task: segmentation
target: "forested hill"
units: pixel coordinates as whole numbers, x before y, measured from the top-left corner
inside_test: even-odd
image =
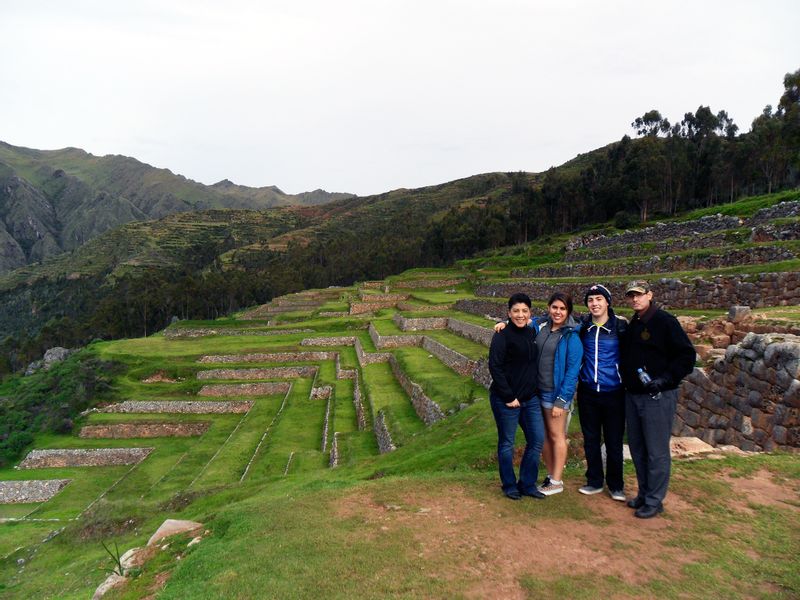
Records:
[[[321,190],[295,195],[286,194],[276,187],[253,188],[236,185],[226,180],[208,187],[165,169],[158,169],[124,156],[94,156],[76,148],[48,151],[21,148],[0,142],[0,274],[75,249],[103,232],[129,222],[160,218],[174,213],[213,208],[244,208],[256,210],[286,205],[316,205],[353,195],[329,193]]]
[[[72,199],[71,188],[91,185],[127,192],[117,205],[139,219],[146,208],[156,214],[166,205],[183,207],[184,212],[157,220],[126,224],[51,260],[21,268],[0,279],[0,359],[0,371],[17,369],[52,345],[74,346],[96,337],[136,337],[165,327],[172,317],[208,319],[294,291],[382,278],[412,267],[440,266],[488,249],[530,242],[541,236],[610,221],[623,228],[752,195],[796,187],[800,182],[800,70],[785,77],[785,91],[774,110],[770,105],[754,119],[749,132],[743,134],[725,111],[702,106],[672,124],[655,109],[633,119],[634,138],[628,136],[544,173],[491,173],[415,190],[401,189],[375,196],[342,198],[323,205],[251,211],[243,210],[188,210],[215,206],[231,206],[235,197],[252,203],[263,196],[224,181],[191,194],[198,184],[170,175],[139,164],[144,182],[129,173],[91,169],[92,161],[129,162],[114,156],[82,163],[82,179],[20,158],[14,168],[25,176],[24,182],[34,181],[54,197]],[[0,160],[8,164],[9,147],[1,146]],[[64,150],[64,157],[89,156],[74,150]],[[281,190],[264,187],[264,198]],[[73,164],[71,174],[80,170],[65,157],[61,165]]]

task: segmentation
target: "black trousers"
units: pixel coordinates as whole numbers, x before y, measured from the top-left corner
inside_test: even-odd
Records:
[[[615,392],[595,393],[580,386],[577,397],[580,423],[584,439],[584,448],[587,464],[586,477],[588,485],[601,489],[605,481],[610,491],[622,491],[624,487],[623,474],[623,438],[625,426],[625,393],[623,389]],[[604,473],[601,446],[604,441],[606,449],[606,468]]]

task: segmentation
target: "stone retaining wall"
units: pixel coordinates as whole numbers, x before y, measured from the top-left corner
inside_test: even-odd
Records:
[[[498,321],[507,319],[507,298],[516,291],[530,290],[535,286],[542,289],[552,290],[551,286],[527,282],[523,284],[497,284],[480,286],[476,292],[480,291],[481,295],[498,296],[498,300],[478,299],[463,299],[455,302],[455,309],[466,313],[489,317]],[[465,332],[460,334],[488,346],[491,342],[491,335],[481,332],[482,340],[473,338]],[[507,290],[514,288],[514,292],[509,293],[505,300],[500,300]],[[488,328],[477,328],[484,329],[493,335],[493,330]],[[448,328],[452,330],[452,324]],[[471,327],[478,327],[473,325]]]
[[[466,280],[462,279],[442,279],[438,280],[430,279],[417,279],[415,280],[411,280],[399,281],[392,284],[392,288],[405,289],[440,288],[446,288],[458,286]]]
[[[430,425],[444,418],[444,414],[440,406],[426,395],[420,385],[414,382],[405,374],[396,358],[392,355],[389,360],[393,374],[410,398],[415,410],[420,418],[426,425]]]
[[[381,336],[377,331],[373,324],[370,324],[368,330],[376,349],[395,348],[413,346],[420,346],[422,343],[422,335],[403,335]]]
[[[708,254],[670,255],[663,258],[656,255],[645,260],[610,263],[589,262],[585,263],[553,264],[530,269],[514,269],[510,275],[515,278],[547,278],[596,276],[600,278],[639,273],[666,273],[678,271],[689,271],[720,268],[750,264],[762,264],[794,259],[796,255],[787,249],[774,246],[760,246],[744,249],[731,249],[718,254]]]
[[[336,468],[339,464],[339,441],[338,443],[339,432],[334,432],[333,438],[331,444],[331,449],[329,459],[329,468]]]
[[[408,302],[397,302],[397,309],[408,312],[429,312],[434,311],[449,310],[452,308],[452,304],[428,305],[413,304]]]
[[[126,401],[103,408],[101,412],[114,413],[173,414],[239,414],[248,412],[253,405],[253,401]]]
[[[360,379],[358,375],[358,371],[357,370],[354,378],[353,399],[356,414],[356,418],[359,432],[365,430],[367,421],[364,409],[360,383]]]
[[[189,339],[211,336],[271,336],[314,332],[310,329],[296,329],[274,330],[252,329],[228,328],[168,328],[164,330],[164,336],[166,340]]]
[[[289,367],[255,368],[251,369],[214,369],[197,372],[197,380],[227,380],[229,379],[240,380],[282,378],[315,377],[319,367],[313,366],[291,366]]]
[[[175,437],[186,437],[199,436],[205,433],[210,426],[210,422],[193,422],[189,423],[169,422],[139,422],[128,423],[115,423],[88,425],[81,428],[79,438],[104,438],[119,439],[142,438]]]
[[[372,364],[389,361],[390,353],[369,353],[364,351],[360,340],[356,339],[354,347],[355,346],[357,356],[360,366],[363,367]]]
[[[312,387],[310,394],[309,399],[314,400],[325,400],[330,398],[332,393],[333,389],[330,385],[326,385],[318,387]]]
[[[386,308],[392,308],[396,306],[396,301],[385,301],[381,302],[376,301],[372,302],[350,302],[349,315],[356,315],[370,313]]]
[[[101,466],[113,466],[137,464],[146,458],[154,448],[99,448],[95,449],[62,449],[32,450],[20,464],[19,469],[42,468]]]
[[[273,363],[298,362],[312,362],[324,360],[334,360],[336,356],[336,352],[316,351],[305,351],[301,352],[269,353],[252,353],[233,355],[209,355],[203,356],[196,362],[203,363],[241,363],[250,362]]]
[[[389,302],[396,303],[400,301],[404,301],[409,299],[410,295],[402,293],[385,293],[379,294],[365,293],[361,292],[360,297],[363,302],[371,303],[376,302]]]
[[[491,328],[477,326],[454,318],[449,318],[448,321],[447,329],[466,338],[489,347],[494,333]],[[491,309],[494,309],[495,303],[492,303]],[[499,306],[504,310],[505,304]],[[482,314],[480,313],[471,313],[474,314]],[[465,312],[472,312],[470,311],[462,311]]]
[[[381,409],[377,414],[374,420],[373,429],[376,439],[379,451],[381,454],[390,452],[396,450],[396,446],[394,444],[386,422],[385,412]]]
[[[332,399],[330,394],[328,394],[327,402],[322,431],[321,450],[324,453],[327,449],[328,440],[329,422],[331,417]]]
[[[409,318],[396,314],[392,319],[402,331],[434,330],[447,329],[448,317],[435,317]]]
[[[477,361],[470,359],[456,351],[427,336],[424,336],[422,347],[436,357],[447,366],[460,375],[467,376],[472,376],[477,366]]]
[[[775,219],[793,217],[800,217],[800,201],[789,201],[779,203],[770,207],[761,209],[755,213],[752,217],[747,220],[747,224],[751,226]]]
[[[264,382],[262,383],[232,384],[212,384],[203,386],[198,393],[198,396],[224,397],[227,396],[258,396],[269,395],[288,392],[291,385],[289,382]]]
[[[650,240],[640,243],[621,244],[599,248],[584,248],[565,252],[563,262],[572,263],[590,260],[614,259],[672,253],[689,250],[726,246],[733,244],[756,240],[751,239],[752,232],[742,231],[734,234],[730,231],[723,231],[718,233],[665,240]],[[768,238],[760,241],[766,241],[779,238]]]
[[[338,337],[327,337],[305,338],[300,342],[300,346],[320,346],[324,347],[341,346],[352,346],[355,342],[355,336],[340,336]]]
[[[774,449],[797,450],[800,444],[800,336],[749,333],[740,344],[728,346],[724,358],[719,358],[709,370],[696,368],[681,386],[677,414],[673,426],[673,435],[694,435],[713,445],[721,443],[734,445],[746,450],[769,451]]]
[[[0,481],[0,504],[31,503],[36,503],[45,502],[49,500],[65,487],[72,480],[68,479],[54,479],[52,480],[24,480]]]
[[[686,283],[678,279],[666,278],[649,280],[653,290],[655,301],[663,306],[676,308],[725,309],[733,305],[748,305],[752,307],[763,307],[766,300],[769,304],[790,305],[800,304],[800,271],[729,276],[717,276],[707,281],[698,277]],[[536,299],[545,299],[557,289],[571,294],[576,303],[580,303],[586,288],[586,283],[564,284],[555,285],[531,281],[515,283],[498,283],[479,286],[476,290],[476,296],[507,298],[514,292],[524,292]],[[505,311],[505,304],[466,300],[455,303],[458,310],[475,314],[488,314],[501,318],[500,311]],[[619,304],[624,295],[625,281],[604,282]],[[494,307],[494,312],[489,312]]]

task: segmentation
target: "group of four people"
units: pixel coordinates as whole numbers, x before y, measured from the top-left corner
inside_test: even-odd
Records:
[[[498,432],[498,462],[503,493],[515,500],[524,495],[541,498],[564,491],[562,476],[567,456],[566,424],[576,392],[587,465],[586,484],[578,490],[587,496],[602,492],[606,483],[611,499],[625,501],[623,474],[623,440],[626,423],[629,444],[637,476],[638,494],[627,502],[639,518],[650,518],[662,512],[670,474],[669,438],[676,406],[678,384],[694,368],[695,350],[675,317],[655,306],[648,282],[632,281],[624,292],[634,313],[630,323],[613,313],[611,292],[599,283],[588,288],[583,299],[590,313],[579,321],[574,320],[571,296],[557,291],[549,298],[546,318],[532,317],[530,297],[522,293],[513,294],[508,302],[508,323],[497,323],[489,354],[489,369],[491,374],[490,401]],[[524,432],[526,443],[517,479],[513,465],[514,442],[518,425]],[[537,485],[540,456],[548,472],[541,485]],[[601,446],[606,443],[606,466],[604,470]]]

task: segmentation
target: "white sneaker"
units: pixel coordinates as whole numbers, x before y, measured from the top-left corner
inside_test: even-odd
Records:
[[[609,494],[610,496],[613,500],[618,501],[625,502],[626,498],[623,490],[609,490]]]
[[[552,495],[563,492],[564,488],[563,482],[555,482],[551,480],[547,486],[543,486],[538,489],[543,494],[547,496]]]
[[[600,493],[603,491],[603,487],[594,487],[589,485],[585,485],[580,487],[578,491],[585,495],[592,495]]]

